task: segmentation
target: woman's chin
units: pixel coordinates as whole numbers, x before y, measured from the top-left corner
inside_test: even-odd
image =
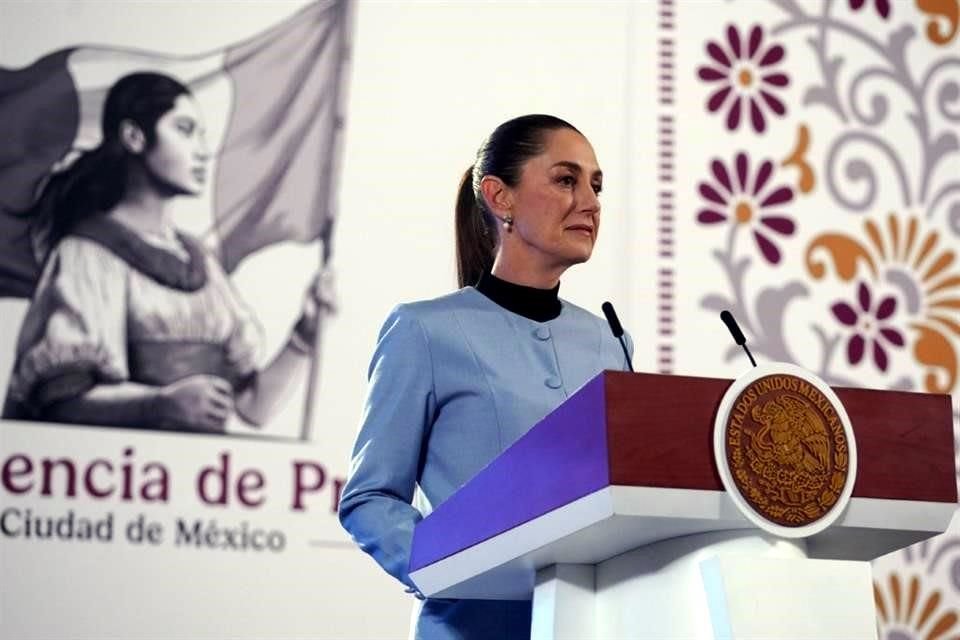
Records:
[[[587,262],[590,258],[592,254],[592,250],[590,251],[584,251],[572,252],[565,257],[564,262],[567,267]]]
[[[177,195],[186,196],[196,197],[203,194],[205,184],[196,184],[185,185],[181,186]]]
[[[579,246],[577,247],[571,252],[572,256],[573,264],[577,264],[588,261],[592,255],[593,249],[594,247],[592,239],[589,243],[584,242]]]

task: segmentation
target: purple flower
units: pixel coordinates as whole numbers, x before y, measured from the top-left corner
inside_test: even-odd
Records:
[[[726,123],[729,130],[737,130],[740,124],[742,112],[748,110],[753,129],[758,133],[762,133],[766,127],[764,107],[778,116],[786,114],[786,105],[773,93],[789,84],[789,76],[773,68],[785,58],[785,48],[779,44],[762,47],[763,33],[761,26],[753,26],[748,36],[742,36],[734,24],[727,27],[727,47],[714,41],[707,42],[706,52],[711,59],[710,66],[705,65],[698,68],[698,76],[702,81],[721,84],[709,97],[706,105],[709,112],[716,112],[728,105]]]
[[[878,14],[885,20],[890,16],[891,6],[889,0],[874,0],[874,5]],[[849,0],[849,5],[852,11],[858,11],[867,4],[867,0]]]
[[[774,168],[773,162],[767,159],[760,164],[755,175],[751,176],[748,157],[743,151],[735,155],[734,164],[730,171],[718,158],[711,161],[711,170],[715,182],[699,182],[699,192],[706,202],[706,207],[698,212],[697,219],[701,224],[714,224],[733,219],[735,224],[752,224],[754,239],[763,257],[771,264],[778,264],[781,258],[781,252],[766,234],[771,232],[785,236],[793,235],[796,226],[790,218],[769,210],[792,201],[794,195],[792,189],[784,185],[768,187]]]
[[[857,304],[852,305],[842,301],[836,302],[831,308],[833,314],[840,323],[854,329],[847,343],[847,356],[851,365],[857,365],[862,359],[868,344],[872,354],[874,363],[880,371],[885,372],[888,366],[888,358],[884,347],[884,343],[897,347],[903,347],[905,343],[903,335],[896,329],[884,323],[896,312],[896,299],[891,296],[883,298],[873,309],[871,293],[866,283],[862,282],[858,285]]]

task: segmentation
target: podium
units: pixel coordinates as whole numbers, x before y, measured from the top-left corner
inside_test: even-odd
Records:
[[[781,539],[760,530],[744,516],[723,487],[712,452],[714,416],[731,380],[606,371],[593,378],[418,524],[411,551],[410,575],[424,595],[437,598],[533,599],[532,638],[849,638],[877,636],[869,560],[946,531],[957,505],[950,396],[834,387],[852,422],[859,460],[852,496],[844,512],[828,529],[804,539]]]

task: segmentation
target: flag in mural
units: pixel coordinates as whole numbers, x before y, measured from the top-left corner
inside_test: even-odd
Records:
[[[339,133],[342,128],[341,83],[347,48],[347,6],[343,0],[315,2],[280,24],[248,40],[215,52],[192,56],[176,56],[127,49],[85,46],[56,51],[22,69],[0,69],[0,207],[0,297],[29,297],[34,290],[43,258],[28,212],[49,176],[69,166],[80,152],[97,147],[101,138],[101,114],[107,91],[120,77],[146,70],[168,74],[189,86],[208,122],[210,143],[216,150],[211,234],[226,269],[231,272],[245,257],[270,244],[285,241],[311,242],[328,234],[332,218],[331,201]]]

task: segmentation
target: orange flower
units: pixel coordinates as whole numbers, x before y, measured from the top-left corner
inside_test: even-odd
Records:
[[[956,255],[952,249],[942,247],[937,230],[921,230],[919,218],[912,216],[902,219],[890,213],[885,231],[871,219],[864,222],[865,242],[842,233],[824,233],[813,239],[806,250],[806,268],[814,280],[826,277],[826,261],[821,258],[824,250],[831,260],[837,277],[843,281],[850,281],[862,272],[876,282],[883,281],[899,289],[914,333],[913,354],[917,362],[926,368],[923,384],[928,392],[950,393],[958,380],[958,355],[952,340],[960,339],[960,271],[955,267]]]
[[[918,576],[912,576],[908,583],[896,573],[890,573],[885,587],[881,582],[874,580],[874,595],[881,638],[914,638],[928,640],[938,640],[955,628],[958,620],[957,612],[950,608],[942,605],[942,596],[938,589],[928,594],[924,593]]]

